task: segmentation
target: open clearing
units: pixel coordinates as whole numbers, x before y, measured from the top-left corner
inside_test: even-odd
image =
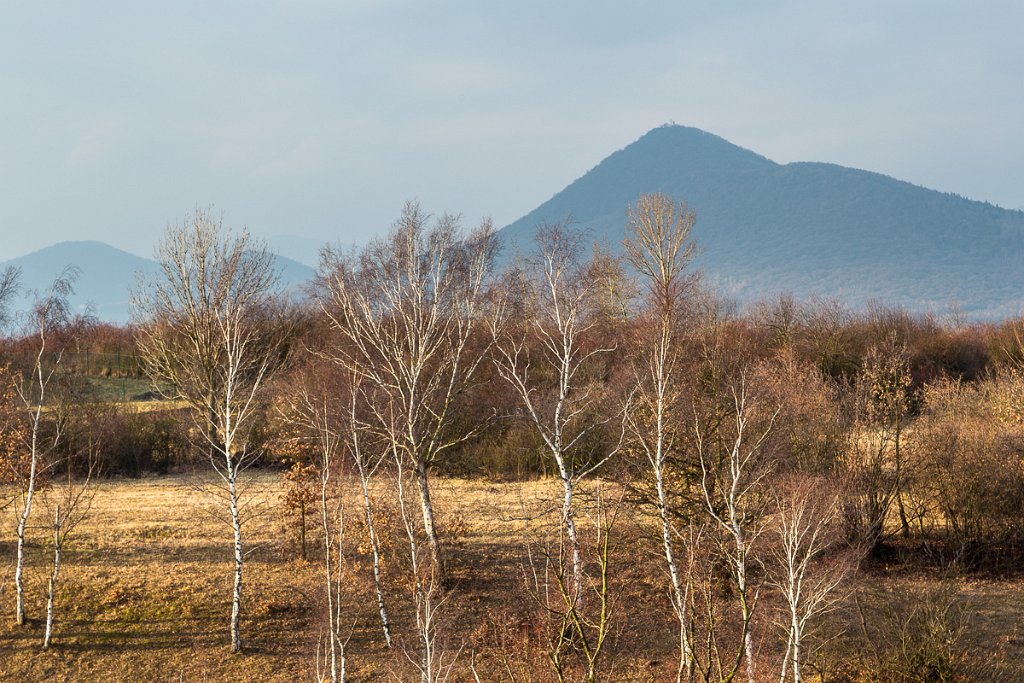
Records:
[[[13,597],[9,570],[4,581],[3,605],[11,607],[0,627],[0,670],[4,681],[291,681],[314,679],[317,629],[318,564],[298,559],[297,535],[280,511],[281,484],[278,475],[262,474],[255,480],[265,512],[249,526],[248,536],[252,553],[247,563],[243,631],[246,654],[234,657],[228,650],[228,619],[230,603],[230,529],[206,512],[211,502],[180,476],[102,482],[90,516],[75,533],[65,558],[54,649],[39,651],[47,565],[45,529],[32,528],[27,578],[29,626],[13,627]],[[478,653],[485,680],[504,680],[488,648],[494,649],[529,608],[522,597],[525,541],[541,529],[533,518],[558,492],[547,482],[509,484],[437,479],[437,497],[442,524],[454,542],[450,552],[455,588],[449,603],[459,621],[448,624],[450,652],[461,649],[461,663]],[[673,657],[672,620],[666,609],[656,555],[645,550],[644,536],[635,520],[626,520],[618,552],[623,559],[618,600],[621,621],[614,652],[614,680],[660,681],[670,672]],[[972,657],[1001,661],[1000,680],[1024,680],[1024,609],[1021,584],[1014,581],[973,581],[957,583],[970,600]],[[383,650],[377,625],[368,572],[357,556],[349,568],[352,601],[345,607],[354,624],[349,665],[355,680],[407,679],[401,656]],[[878,567],[861,581],[875,584],[867,595],[879,595],[937,581],[920,575],[885,577]],[[401,581],[392,576],[390,598],[400,641],[404,622]],[[4,511],[2,550],[7,571],[13,552],[13,515]],[[851,655],[857,650],[854,618],[845,612],[838,621],[847,620]],[[351,541],[358,554],[359,528],[351,521]],[[46,508],[40,504],[32,518],[42,525]],[[773,653],[765,652],[758,658],[770,662]]]

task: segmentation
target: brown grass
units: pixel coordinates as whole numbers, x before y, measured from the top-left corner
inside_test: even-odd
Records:
[[[45,529],[34,529],[28,559],[27,583],[29,626],[18,629],[9,618],[0,627],[0,649],[4,650],[3,673],[6,680],[109,680],[120,681],[167,680],[292,680],[305,669],[311,618],[307,600],[314,575],[311,567],[280,555],[275,524],[254,525],[249,542],[260,545],[247,564],[245,633],[248,653],[241,657],[228,654],[227,620],[230,607],[230,529],[202,512],[201,495],[182,478],[168,478],[102,483],[89,518],[74,533],[64,560],[54,651],[40,652],[47,556]],[[2,531],[6,549],[11,549],[12,530],[11,515],[7,513]],[[13,581],[6,575],[4,601],[13,604]],[[41,505],[33,513],[35,523],[43,523]]]
[[[13,516],[8,508],[0,519],[0,545],[5,571],[1,600],[6,612],[0,626],[0,679],[18,681],[313,681],[319,608],[317,562],[297,560],[296,535],[277,503],[282,490],[279,476],[266,474],[258,482],[268,513],[248,531],[252,552],[247,565],[243,634],[247,653],[231,656],[227,645],[231,570],[228,527],[203,511],[210,505],[182,476],[102,483],[91,514],[74,535],[65,558],[54,647],[49,653],[40,650],[47,557],[45,529],[33,528],[27,575],[29,626],[13,626]],[[504,484],[438,479],[436,493],[441,525],[449,531],[453,592],[445,606],[448,649],[465,665],[475,655],[484,680],[503,680],[501,656],[532,638],[530,620],[536,610],[523,586],[527,548],[539,552],[539,540],[554,520],[537,515],[553,503],[558,494],[550,482]],[[613,680],[659,681],[674,671],[674,626],[666,605],[657,549],[640,519],[621,517],[615,555],[618,564],[615,643],[609,653]],[[1006,664],[1004,680],[1024,680],[1024,604],[1019,581],[959,583],[970,599],[972,657],[998,659]],[[409,672],[400,654],[385,652],[379,632],[366,557],[358,554],[347,569],[351,595],[345,609],[353,624],[350,665],[358,680],[405,679]],[[399,640],[411,638],[397,553],[388,564],[389,594]],[[921,575],[888,579],[875,570],[859,581],[888,590],[904,582],[938,582],[937,578]],[[841,614],[848,632],[840,644],[852,661],[859,648],[854,612]],[[350,543],[359,542],[359,526],[350,512]],[[772,661],[771,647],[762,650],[765,662]],[[33,520],[43,524],[42,505]],[[542,667],[543,657],[534,657],[534,665]],[[467,680],[464,670],[452,680]]]

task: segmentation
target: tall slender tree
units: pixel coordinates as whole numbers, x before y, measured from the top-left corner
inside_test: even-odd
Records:
[[[96,492],[95,479],[99,472],[99,461],[100,445],[92,424],[69,426],[69,433],[79,429],[83,435],[82,443],[73,445],[61,463],[61,467],[65,470],[62,477],[43,490],[43,505],[51,521],[52,556],[47,587],[47,600],[42,648],[47,650],[52,644],[57,608],[57,590],[63,564],[63,552],[72,533],[89,514]],[[87,412],[81,416],[87,420],[90,416]]]
[[[55,334],[69,325],[72,315],[68,299],[72,292],[78,271],[70,267],[54,280],[48,290],[35,296],[34,303],[25,319],[25,338],[31,340],[32,355],[23,372],[15,375],[15,389],[23,419],[23,429],[19,431],[24,437],[21,451],[27,455],[27,461],[17,471],[20,487],[20,496],[14,501],[17,518],[17,546],[15,570],[16,605],[16,624],[23,625],[26,619],[25,606],[24,574],[26,531],[40,477],[47,471],[52,463],[51,457],[63,437],[63,422],[58,415],[51,421],[46,407],[54,381],[63,359],[62,349],[54,344]],[[44,430],[44,424],[52,421],[52,428]]]
[[[709,680],[709,674],[717,676],[716,680],[735,681],[741,666],[745,665],[747,683],[756,683],[757,679],[753,634],[753,621],[759,593],[754,547],[764,530],[765,506],[762,491],[773,464],[765,452],[780,409],[769,410],[758,396],[749,394],[746,378],[743,374],[731,388],[732,408],[728,415],[712,417],[710,426],[697,415],[694,421],[695,446],[700,464],[699,495],[703,498],[712,536],[717,536],[719,559],[729,571],[740,630],[740,642],[731,657],[722,658],[726,648],[720,646],[713,610],[709,610],[706,641],[714,644],[705,648],[706,665],[699,672],[703,680]]]
[[[390,233],[354,256],[324,253],[322,309],[339,335],[333,357],[373,389],[365,392],[373,428],[413,472],[418,490],[422,522],[438,576],[444,582],[445,565],[431,493],[429,469],[438,457],[474,435],[480,426],[459,427],[452,407],[471,382],[487,352],[486,344],[475,343],[484,300],[483,293],[495,245],[492,225],[486,220],[470,234],[463,233],[458,217],[445,214],[433,221],[416,203],[408,203]]]
[[[693,248],[690,236],[696,217],[694,212],[663,194],[641,195],[636,205],[630,209],[627,236],[624,245],[628,261],[646,284],[646,303],[640,314],[637,360],[634,366],[637,410],[630,411],[627,417],[633,442],[649,462],[661,530],[662,547],[670,582],[669,596],[679,624],[680,659],[676,680],[691,679],[692,650],[688,635],[688,595],[686,582],[682,577],[675,544],[676,530],[667,482],[669,463],[679,462],[684,421],[679,413],[683,380],[680,353],[684,298],[688,281],[686,270],[692,260]]]
[[[234,574],[230,631],[232,652],[242,651],[240,624],[243,590],[244,547],[240,476],[259,454],[251,439],[269,379],[285,363],[292,323],[283,299],[272,254],[244,230],[235,232],[209,210],[198,210],[180,224],[169,226],[155,253],[163,275],[153,282],[141,282],[133,298],[134,317],[139,326],[138,347],[147,375],[166,397],[181,399],[187,403],[204,451],[228,502],[233,538]]]
[[[598,407],[607,397],[595,374],[603,359],[607,359],[613,347],[601,344],[596,334],[598,316],[594,315],[600,289],[587,264],[579,261],[579,236],[562,225],[549,226],[538,233],[539,259],[535,264],[535,277],[523,281],[524,289],[506,295],[529,301],[520,320],[512,320],[504,313],[511,307],[502,305],[492,324],[497,372],[507,381],[522,404],[526,416],[541,438],[562,486],[561,526],[568,540],[571,557],[572,595],[575,600],[582,599],[583,572],[580,541],[576,521],[576,496],[580,483],[620,450],[622,439],[603,452],[596,454],[587,451],[588,438],[614,418],[602,414]]]

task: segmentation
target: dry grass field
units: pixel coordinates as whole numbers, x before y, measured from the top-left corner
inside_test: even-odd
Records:
[[[108,680],[129,681],[164,680],[294,680],[303,667],[311,619],[304,600],[312,584],[312,571],[300,562],[280,557],[274,525],[261,525],[251,540],[261,545],[252,555],[247,577],[249,656],[231,658],[226,647],[230,596],[229,529],[203,511],[202,498],[183,478],[165,478],[101,483],[90,515],[72,535],[62,572],[55,646],[51,652],[39,652],[46,580],[45,529],[34,529],[28,562],[29,626],[21,630],[5,622],[0,633],[5,680]],[[4,532],[5,550],[10,551],[13,525],[5,518]],[[13,603],[12,588],[7,585],[4,599]],[[42,524],[43,506],[32,517]]]
[[[0,625],[0,679],[18,681],[314,681],[318,615],[318,563],[299,559],[295,530],[281,513],[279,476],[263,474],[256,481],[266,512],[250,525],[243,628],[246,654],[231,655],[227,644],[230,585],[229,528],[205,511],[211,503],[180,476],[102,482],[90,516],[72,536],[63,571],[54,648],[40,651],[47,559],[45,529],[33,528],[27,575],[29,626],[14,627],[11,576],[13,515],[4,511],[1,550],[5,565],[3,605],[11,608]],[[437,496],[442,525],[454,542],[451,552],[453,591],[443,607],[445,646],[465,667],[475,659],[483,680],[508,680],[499,655],[520,650],[529,639],[525,622],[532,610],[524,585],[524,557],[546,522],[536,516],[557,493],[549,483],[502,484],[438,479]],[[623,516],[614,551],[617,563],[614,642],[609,654],[610,680],[658,681],[674,679],[672,621],[665,602],[658,560],[639,521]],[[1024,681],[1024,586],[1019,581],[958,581],[957,588],[966,599],[965,625],[969,659],[990,663],[991,680]],[[379,633],[366,564],[359,559],[360,526],[352,520],[349,540],[356,553],[346,573],[351,601],[344,607],[353,622],[349,666],[353,680],[409,680],[410,671],[401,653],[386,653]],[[879,605],[890,597],[924,595],[939,582],[925,572],[887,575],[884,565],[865,573],[862,603]],[[848,608],[829,619],[832,629],[846,632],[839,645],[850,663],[872,654],[858,639],[857,611]],[[410,637],[402,583],[398,571],[388,574],[398,640]],[[849,665],[825,662],[830,681],[862,680]],[[758,656],[768,670],[775,654],[765,647]],[[535,672],[542,675],[543,653],[534,651]],[[468,668],[458,668],[452,680],[469,680]],[[43,505],[33,519],[42,525]]]

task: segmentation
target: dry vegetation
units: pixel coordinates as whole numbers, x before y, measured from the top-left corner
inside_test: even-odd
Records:
[[[253,554],[249,588],[256,597],[249,607],[251,657],[225,658],[230,568],[225,539],[231,531],[204,511],[203,496],[181,476],[154,479],[109,481],[100,486],[90,514],[75,533],[66,552],[66,570],[59,596],[61,611],[56,624],[56,648],[40,653],[40,624],[46,565],[45,530],[30,547],[28,581],[30,626],[21,630],[6,622],[3,630],[4,674],[7,680],[292,680],[307,667],[311,614],[308,602],[313,575],[311,568],[281,552],[279,526],[271,523],[261,527],[254,540],[261,545]],[[39,527],[47,524],[41,513],[33,520]],[[9,523],[3,527],[5,539],[12,537]]]
[[[0,676],[8,680],[508,681],[512,683],[626,681],[705,683],[940,683],[1024,680],[1024,580],[1024,342],[1021,321],[989,326],[937,321],[879,307],[856,315],[831,302],[778,300],[739,316],[703,289],[690,273],[692,212],[663,196],[649,196],[631,211],[626,253],[636,277],[601,251],[585,259],[579,236],[563,225],[539,231],[537,259],[489,276],[494,236],[488,223],[467,234],[452,215],[433,219],[410,203],[390,234],[353,255],[325,252],[322,276],[307,305],[292,305],[277,291],[267,252],[202,211],[169,230],[161,252],[166,278],[136,293],[140,324],[132,329],[97,325],[68,308],[70,270],[22,316],[22,333],[0,340],[0,554],[7,566],[0,594],[13,612],[0,626]],[[0,276],[0,318],[4,295],[15,275]]]
[[[242,619],[248,642],[245,656],[227,657],[232,560],[225,540],[231,529],[204,512],[204,499],[185,476],[171,476],[104,482],[89,517],[80,527],[67,553],[67,574],[59,597],[64,608],[56,627],[56,647],[40,652],[44,548],[33,543],[28,578],[30,626],[17,629],[6,619],[0,632],[3,680],[22,681],[256,681],[313,680],[318,628],[316,562],[298,559],[295,523],[276,506],[284,489],[279,477],[267,474],[257,478],[269,503],[266,517],[253,534],[248,580],[250,602]],[[535,516],[559,499],[557,480],[499,484],[445,478],[438,486],[438,505],[448,513],[441,521],[458,539],[447,638],[453,651],[462,648],[457,681],[469,677],[468,664],[475,655],[482,680],[508,680],[500,655],[509,655],[512,665],[521,668],[529,650],[522,641],[534,639],[535,654],[541,654],[523,574],[529,544],[538,549],[546,524]],[[956,594],[962,602],[953,606],[965,629],[959,646],[967,670],[990,672],[992,681],[1024,680],[1024,606],[1018,598],[1024,586],[1017,580],[943,579],[936,572],[893,570],[878,565],[856,582],[858,594],[874,630],[893,628],[885,612],[887,606],[905,609]],[[673,616],[666,611],[655,529],[622,519],[614,551],[618,620],[607,681],[658,681],[674,679]],[[350,666],[357,680],[389,680],[408,672],[402,657],[384,650],[363,555],[354,547],[352,577],[344,611],[354,626]],[[846,633],[828,660],[817,661],[832,681],[862,658],[875,658],[870,646],[860,635],[860,614],[851,598],[829,629]],[[763,651],[757,655],[767,661],[777,658],[779,652]],[[5,538],[13,537],[9,522],[2,529]],[[542,673],[543,659],[532,663]]]

